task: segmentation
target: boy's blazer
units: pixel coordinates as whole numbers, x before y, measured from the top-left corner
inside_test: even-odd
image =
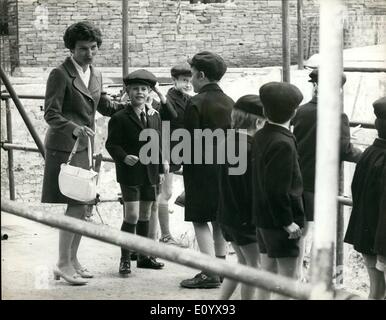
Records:
[[[144,127],[134,110],[132,106],[128,104],[125,109],[119,111],[110,118],[108,125],[108,137],[106,141],[106,148],[111,156],[114,160],[116,165],[116,176],[118,182],[129,186],[148,185],[159,184],[159,171],[160,164],[152,164],[144,165],[139,161],[133,166],[128,165],[123,162],[127,155],[134,155],[139,156],[140,149],[148,142],[139,140],[139,136]],[[147,128],[155,129],[159,135],[159,163],[161,163],[161,120],[158,112],[152,115],[147,115]]]
[[[289,130],[277,125],[266,123],[264,127],[255,134],[252,147],[252,168],[253,190],[253,213],[256,226],[267,229],[274,228],[279,228],[290,225],[293,221],[303,228],[305,219],[304,215],[302,178],[299,166],[295,139],[293,135]]]

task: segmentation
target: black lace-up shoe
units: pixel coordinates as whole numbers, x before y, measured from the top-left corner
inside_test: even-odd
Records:
[[[206,274],[202,272],[198,274],[194,277],[195,278],[183,280],[180,284],[181,287],[188,288],[193,288],[191,289],[198,288],[206,289],[209,288],[218,288],[221,284],[220,280],[218,276],[210,276]]]
[[[164,267],[164,263],[158,262],[155,257],[138,257],[137,262],[137,268],[154,269],[161,269]]]
[[[122,276],[129,276],[127,275],[131,273],[131,267],[130,260],[126,259],[121,259],[119,269],[119,274]]]

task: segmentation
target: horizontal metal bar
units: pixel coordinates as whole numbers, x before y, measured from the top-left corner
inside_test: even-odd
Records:
[[[18,95],[19,99],[23,99],[40,100],[44,100],[45,98],[45,96],[43,95]],[[9,99],[11,98],[10,94],[6,93],[4,93],[1,95],[1,99],[4,100]]]
[[[3,148],[5,150],[11,150],[9,149],[18,150],[32,152],[39,152],[39,151],[36,147],[14,144],[6,142],[1,142],[1,148]],[[108,157],[102,157],[102,161],[109,162],[114,162],[114,160],[112,158]],[[95,160],[98,154],[94,154],[93,157]]]
[[[344,67],[344,71],[349,72],[358,72],[369,73],[386,72],[386,68],[366,67]]]
[[[5,150],[17,150],[33,152],[39,153],[40,152],[37,147],[19,145],[6,142],[1,142],[1,147]]]
[[[368,129],[375,129],[375,124],[373,123],[367,122],[351,121],[350,122],[350,127],[355,127],[359,125],[363,128]]]
[[[352,199],[345,196],[338,196],[337,199],[338,197],[338,202],[342,204],[347,206],[351,206],[351,208],[353,204]]]
[[[312,286],[307,283],[302,283],[290,278],[238,264],[230,263],[218,258],[213,258],[206,254],[203,254],[194,250],[175,247],[163,244],[150,239],[121,231],[105,225],[98,225],[70,217],[32,210],[26,205],[1,198],[1,210],[18,216],[42,223],[49,226],[66,230],[108,243],[149,255],[155,256],[169,261],[212,273],[221,275],[228,278],[298,299],[310,299],[312,291]]]

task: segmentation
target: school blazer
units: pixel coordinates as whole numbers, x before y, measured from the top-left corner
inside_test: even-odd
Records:
[[[108,124],[108,135],[105,146],[107,150],[115,162],[116,168],[116,174],[117,182],[128,186],[153,185],[159,183],[159,173],[162,173],[161,162],[161,120],[158,112],[151,116],[147,115],[147,128],[151,128],[156,130],[159,137],[158,152],[158,164],[151,164],[143,165],[140,160],[133,166],[128,165],[123,162],[127,155],[134,155],[139,156],[140,150],[148,141],[139,141],[139,136],[144,127],[130,104],[128,104],[125,109],[119,111],[112,116]]]
[[[315,178],[316,154],[317,113],[317,99],[314,97],[311,101],[306,104],[299,107],[295,116],[292,121],[294,128],[293,132],[296,138],[299,156],[300,167],[302,172],[304,186],[304,190],[310,192],[314,192]],[[360,150],[354,147],[350,140],[350,133],[349,120],[346,114],[342,113],[341,116],[340,151],[340,160],[342,161],[357,162],[361,154]]]
[[[76,138],[73,134],[73,130],[79,126],[87,126],[94,130],[95,124],[95,113],[97,111],[106,116],[110,116],[123,107],[122,105],[112,102],[102,91],[102,74],[91,65],[89,87],[87,88],[78,74],[72,62],[70,56],[58,67],[53,69],[48,77],[45,96],[44,113],[44,117],[49,126],[45,139],[45,147],[56,150],[70,152],[74,145]],[[81,137],[78,151],[83,150],[87,148],[87,137]]]
[[[299,165],[295,139],[293,135],[289,130],[274,124],[266,123],[264,127],[255,134],[252,145],[252,174],[253,196],[253,214],[254,224],[259,227],[267,229],[276,228],[280,228],[290,225],[293,221],[303,228],[305,219],[304,212],[302,179]]]

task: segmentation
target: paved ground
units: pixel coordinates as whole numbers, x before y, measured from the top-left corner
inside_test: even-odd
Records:
[[[219,294],[219,289],[193,290],[179,288],[179,282],[194,275],[197,271],[193,269],[165,261],[165,268],[161,270],[146,270],[133,267],[131,276],[127,278],[120,278],[118,274],[118,264],[120,253],[120,248],[88,238],[83,239],[80,247],[79,256],[84,264],[95,274],[95,278],[90,280],[88,285],[79,287],[71,286],[62,280],[58,281],[53,280],[52,270],[57,254],[57,231],[52,228],[8,214],[2,213],[2,234],[7,232],[9,239],[1,241],[2,257],[2,299],[69,299],[73,300],[94,299],[153,300],[159,299],[164,300],[177,300],[182,299],[193,300],[216,299]],[[232,254],[229,260],[234,260]]]

